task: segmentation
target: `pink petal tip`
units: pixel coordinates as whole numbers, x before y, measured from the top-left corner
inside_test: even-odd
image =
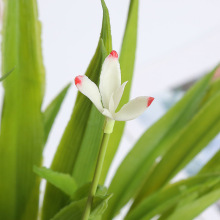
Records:
[[[79,76],[75,77],[75,84],[77,87],[78,84],[81,85],[83,77],[84,76]]]
[[[147,107],[149,107],[154,100],[154,98],[152,97],[150,97],[148,98]]]
[[[109,54],[113,57],[116,58],[118,58],[118,53],[114,50],[112,50],[113,51]]]

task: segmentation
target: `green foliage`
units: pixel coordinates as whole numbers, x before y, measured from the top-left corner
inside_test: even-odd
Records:
[[[116,173],[110,186],[109,191],[115,195],[110,202],[109,207],[105,215],[106,219],[110,219],[140,190],[140,186],[143,186],[145,180],[148,179],[148,175],[155,163],[156,158],[164,155],[171,147],[176,137],[181,133],[184,128],[192,119],[195,114],[198,110],[201,102],[207,91],[212,77],[216,69],[216,68],[210,73],[192,87],[180,101],[173,107],[159,120],[146,131],[138,141],[130,152],[121,164]],[[143,189],[146,189],[145,185]]]
[[[100,145],[103,134],[104,118],[86,97],[78,93],[72,114],[63,135],[52,163],[51,169],[41,168],[43,149],[54,122],[69,88],[70,83],[60,92],[48,106],[44,112],[41,111],[45,84],[44,80],[45,76],[42,58],[40,33],[41,28],[38,18],[36,0],[7,0],[5,4],[5,9],[2,46],[2,72],[6,73],[0,79],[3,83],[4,89],[4,99],[1,122],[0,147],[0,219],[9,220],[33,220],[38,218],[44,220],[52,219],[57,220],[82,219],[90,189]],[[103,184],[121,139],[125,122],[116,122],[113,134],[110,139],[100,181],[93,199],[92,208],[89,219],[102,220],[111,220],[133,198],[133,204],[124,219],[150,219],[158,215],[160,220],[164,219],[173,220],[191,220],[209,206],[220,198],[220,150],[215,154],[196,176],[170,184],[173,177],[185,167],[220,131],[220,79],[212,80],[213,76],[218,66],[194,85],[179,102],[172,107],[166,114],[147,130],[138,141],[119,167],[108,190]],[[139,0],[130,0],[130,4],[124,36],[119,60],[122,74],[122,82],[129,81],[125,90],[120,106],[128,101],[130,92],[135,60],[138,20]],[[102,29],[95,53],[85,73],[92,81],[98,84],[103,61],[112,49],[111,29],[108,9],[105,2],[101,0],[103,11]],[[48,181],[44,198],[42,211],[39,216],[38,210],[40,178],[36,174]],[[8,72],[13,66],[17,67]]]
[[[22,1],[9,0],[5,2],[2,48],[2,72],[5,73],[2,77],[4,88],[4,99],[1,122],[0,151],[0,176],[1,180],[0,185],[0,219],[11,220],[28,219],[37,219],[38,211],[39,186],[40,180],[33,172],[33,165],[41,166],[42,158],[42,153],[45,142],[45,137],[49,135],[50,128],[62,102],[65,95],[64,92],[59,99],[61,99],[52,105],[46,112],[43,119],[41,110],[45,84],[44,80],[45,76],[42,58],[41,45],[41,26],[38,20],[37,5],[35,0]]]
[[[143,198],[161,187],[169,181],[176,174],[202,150],[219,132],[220,128],[220,93],[219,93],[211,99],[198,113],[179,135],[175,137],[175,139],[170,149],[166,153],[161,160],[154,169],[151,174],[148,178],[144,185],[143,190],[141,190],[135,202],[139,202]]]
[[[74,193],[71,198],[72,201],[75,201],[80,200],[88,196],[91,186],[91,183],[87,183],[77,189]],[[99,185],[98,186],[96,191],[96,195],[99,196],[103,196],[107,195],[107,188],[103,186]]]
[[[73,196],[75,191],[77,188],[76,182],[75,181],[70,175],[56,172],[45,167],[39,168],[35,166],[33,171],[41,177],[45,179],[50,183],[62,191],[69,196]]]
[[[100,144],[102,136],[102,130],[104,123],[104,118],[86,97],[79,93],[77,97],[71,118],[66,128],[51,166],[51,169],[59,172],[72,174],[78,186],[82,186],[85,183],[91,181],[93,174]],[[93,82],[98,83],[102,64],[106,56],[111,50],[111,37],[109,16],[107,8],[103,0],[102,2],[101,0],[103,9],[103,20],[102,29],[99,42],[95,54],[88,67],[86,74]],[[47,184],[42,213],[42,218],[46,220],[54,216],[68,201],[68,197],[54,187],[50,184]]]
[[[197,199],[195,199],[191,201],[187,201],[187,203],[179,207],[172,215],[167,218],[169,220],[176,220],[177,218],[181,220],[189,220],[193,219],[204,210],[209,206],[217,201],[220,197],[220,190],[218,186],[218,189],[216,189],[212,191]]]
[[[86,204],[87,198],[84,198],[84,199],[77,201],[75,201],[71,203],[67,206],[62,209],[58,214],[54,216],[51,220],[63,220],[78,219],[80,220],[82,217],[84,209]],[[91,214],[90,215],[89,219],[92,220],[96,219],[102,215],[107,207],[108,201],[111,197],[113,195],[106,195],[104,196],[95,196],[93,201]]]
[[[37,13],[37,5],[35,0],[11,0],[5,2],[5,8],[2,45],[2,72],[5,73],[14,66],[16,67],[10,77],[3,81],[4,89],[4,101],[2,118],[1,123],[0,150],[0,159],[1,163],[0,170],[0,218],[5,220],[36,219],[38,210],[39,180],[32,171],[34,165],[40,165],[42,158],[43,141],[44,133],[41,108],[44,92],[44,70],[41,51],[41,29]]]
[[[1,77],[0,80],[1,81],[3,81],[5,79],[13,72],[14,68],[12,69]]]
[[[208,173],[219,173],[220,171],[220,162],[219,164],[220,158],[220,149],[208,162],[200,171],[199,173],[201,174]]]
[[[127,19],[127,23],[125,31],[119,59],[120,63],[121,72],[122,78],[122,82],[128,81],[124,92],[123,95],[119,108],[124,104],[128,102],[130,93],[134,67],[135,60],[135,56],[137,40],[138,15],[138,10],[139,0],[131,0],[130,3],[129,11]],[[109,142],[109,146],[112,146],[108,148],[107,147],[107,151],[106,155],[108,155],[104,161],[102,175],[100,179],[100,183],[103,184],[105,180],[107,173],[115,154],[118,148],[124,130],[125,122],[116,122],[114,127],[114,131],[111,136]]]
[[[136,219],[150,219],[157,215],[160,215],[171,208],[175,209],[179,204],[183,204],[183,201],[193,195],[193,197],[200,198],[205,192],[213,187],[216,183],[220,183],[220,178],[218,174],[213,175],[203,175],[197,176],[169,185],[162,190],[160,190],[143,200],[138,206],[128,213],[125,219],[127,220]]]
[[[51,129],[55,119],[60,109],[62,103],[71,84],[68,84],[55,98],[49,105],[46,109],[43,114],[44,123],[45,137],[45,142],[46,142]]]

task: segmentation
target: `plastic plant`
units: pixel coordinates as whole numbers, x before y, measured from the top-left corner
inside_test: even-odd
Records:
[[[1,119],[0,152],[0,219],[9,220],[29,220],[40,219],[44,220],[97,219],[110,220],[117,216],[124,207],[130,203],[129,209],[123,218],[127,220],[151,219],[156,216],[160,219],[177,220],[191,220],[220,198],[220,155],[219,151],[207,162],[197,174],[189,178],[174,183],[170,181],[220,132],[220,82],[219,78],[212,79],[217,67],[194,84],[178,102],[161,118],[147,130],[141,136],[119,166],[109,186],[104,186],[107,173],[120,143],[123,133],[125,122],[140,115],[153,101],[153,97],[139,97],[129,102],[129,96],[134,68],[137,34],[139,0],[131,0],[119,58],[116,52],[112,50],[112,44],[110,20],[108,10],[104,0],[101,0],[103,11],[103,18],[101,32],[97,47],[85,74],[75,78],[76,87],[84,94],[78,93],[71,116],[61,139],[50,168],[41,167],[42,163],[42,153],[50,131],[70,84],[65,87],[44,110],[42,104],[44,95],[45,77],[41,46],[41,28],[38,17],[36,0],[6,0],[4,10],[4,18],[2,34],[2,72],[7,73],[14,67],[13,73],[7,77],[3,74],[4,95]],[[40,177],[47,180],[43,203],[39,205],[39,191]]]

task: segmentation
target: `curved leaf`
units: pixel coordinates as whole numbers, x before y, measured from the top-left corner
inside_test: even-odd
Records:
[[[209,101],[198,113],[176,138],[171,147],[162,158],[146,181],[142,189],[135,200],[133,207],[139,203],[143,198],[159,189],[159,188],[163,186],[189,162],[219,133],[220,129],[220,91],[211,99]]]
[[[55,98],[48,106],[44,112],[43,113],[44,124],[45,132],[45,144],[47,140],[47,139],[53,124],[56,117],[59,111],[63,101],[69,88],[72,85],[69,83]]]
[[[2,47],[2,73],[7,72],[11,67],[16,66],[12,74],[7,79],[3,81],[4,89],[4,103],[1,124],[0,149],[0,159],[1,163],[0,170],[0,219],[10,220],[14,219],[19,220],[32,219],[36,219],[38,210],[39,179],[33,172],[33,165],[40,165],[42,158],[42,152],[44,141],[44,130],[41,110],[45,84],[45,75],[44,71],[41,47],[41,27],[38,20],[37,5],[36,0],[11,0],[5,2]]]
[[[210,173],[216,173],[220,172],[220,149],[208,162],[200,171],[199,174]]]
[[[219,188],[215,190],[214,190],[198,199],[186,204],[186,205],[181,207],[175,211],[172,215],[167,218],[167,220],[177,220],[175,219],[184,220],[191,220],[193,219],[212,204],[218,200],[219,200],[220,196],[220,190]]]
[[[183,206],[183,201],[190,196],[193,195],[193,198],[201,196],[205,192],[210,189],[215,185],[220,182],[219,174],[213,174],[215,175],[209,174],[211,175],[200,175],[183,180],[167,186],[167,187],[162,190],[157,191],[156,193],[146,198],[139,204],[132,211],[128,213],[125,219],[127,220],[138,219],[150,219],[165,212],[171,208],[175,207],[181,203]]]
[[[62,209],[58,214],[54,216],[51,220],[67,220],[74,219],[79,220],[82,218],[86,203],[87,199],[87,198],[77,201],[75,201],[71,203],[67,206]],[[102,215],[107,207],[108,200],[110,199],[112,195],[107,195],[102,197],[98,196],[95,196],[93,200],[92,208],[90,216],[89,220],[90,219],[94,219]]]
[[[121,164],[116,173],[109,188],[109,192],[113,193],[114,195],[105,214],[105,219],[110,219],[136,194],[147,177],[155,162],[156,158],[165,154],[165,153],[171,146],[174,139],[190,121],[199,108],[200,103],[209,87],[209,84],[215,71],[215,68],[212,72],[204,77],[192,87],[178,103],[173,107],[159,120],[144,133]]]

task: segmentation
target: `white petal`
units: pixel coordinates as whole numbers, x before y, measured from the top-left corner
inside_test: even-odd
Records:
[[[102,72],[101,70],[99,89],[101,94],[103,106],[108,109],[109,107],[109,103],[111,96],[116,89],[120,87],[121,83],[121,76],[120,65],[118,61],[117,54],[115,51],[112,51],[110,55],[106,58],[102,66]]]
[[[132,100],[123,106],[119,112],[118,112],[114,115],[114,119],[120,121],[126,121],[131,120],[141,115],[150,105],[154,99],[153,97],[149,97],[143,96],[145,97],[138,97]]]
[[[112,93],[109,103],[109,111],[113,116],[115,112],[115,104],[113,99],[113,95]]]
[[[103,107],[101,101],[101,97],[100,93],[96,84],[90,80],[87,76],[83,75],[84,76],[77,76],[75,79],[75,84],[81,93],[82,93],[89,98],[100,112],[104,111],[103,110]]]
[[[102,112],[103,115],[109,118],[113,119],[113,117],[111,113],[110,113],[108,109],[104,109]]]
[[[116,110],[119,104],[123,94],[124,90],[125,87],[128,81],[124,82],[118,89],[117,88],[113,95],[114,107],[114,111]]]

